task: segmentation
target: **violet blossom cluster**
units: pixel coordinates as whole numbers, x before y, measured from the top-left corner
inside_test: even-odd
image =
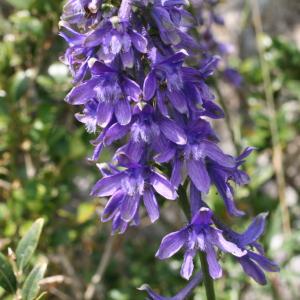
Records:
[[[82,107],[82,113],[76,114],[76,118],[85,125],[87,131],[98,135],[93,141],[94,151],[91,160],[97,162],[104,148],[119,145],[110,162],[98,165],[103,177],[93,187],[91,194],[96,197],[109,197],[101,216],[103,222],[112,221],[112,233],[124,233],[130,225],[139,225],[141,212],[146,211],[152,223],[158,220],[160,214],[159,203],[163,199],[179,202],[184,201],[178,194],[186,186],[189,197],[191,218],[186,226],[164,237],[156,254],[159,259],[167,259],[182,249],[184,253],[181,276],[189,280],[193,273],[195,256],[200,251],[205,252],[210,276],[215,280],[223,275],[216,251],[228,253],[238,261],[246,273],[262,285],[267,282],[263,271],[278,271],[277,265],[265,257],[263,250],[257,241],[264,230],[266,214],[258,215],[244,233],[234,232],[217,219],[205,201],[207,193],[215,186],[229,214],[238,217],[245,214],[235,206],[232,184],[245,185],[249,179],[240,166],[253,149],[248,148],[236,158],[223,152],[218,145],[219,140],[209,120],[223,118],[224,114],[221,108],[216,104],[214,95],[206,82],[208,77],[212,76],[219,62],[219,57],[213,55],[188,33],[195,24],[193,16],[188,9],[189,5],[183,0],[126,0],[113,2],[98,0],[68,0],[64,7],[60,25],[60,35],[70,44],[62,60],[70,67],[74,82],[74,86],[65,99],[68,103]],[[187,286],[171,299],[183,299],[201,281],[202,273],[197,273]],[[144,287],[152,299],[167,299],[156,294],[148,287]],[[202,55],[197,64],[188,63],[195,53]]]

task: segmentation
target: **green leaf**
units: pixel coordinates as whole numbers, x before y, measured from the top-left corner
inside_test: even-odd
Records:
[[[21,292],[22,296],[22,300],[34,300],[37,296],[39,292],[40,288],[39,282],[43,279],[47,268],[47,263],[35,266],[28,276],[25,281]]]
[[[21,240],[18,245],[16,251],[17,265],[19,270],[22,271],[26,267],[34,253],[38,244],[38,243],[44,223],[44,219],[38,219],[38,220],[34,222],[34,223],[29,230]]]
[[[12,293],[13,293],[16,291],[17,287],[17,283],[16,278],[13,271],[12,267],[6,258],[1,252],[0,254],[0,286],[4,288],[7,292]]]

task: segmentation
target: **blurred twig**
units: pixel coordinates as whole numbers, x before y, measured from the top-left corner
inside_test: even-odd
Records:
[[[59,249],[59,254],[52,257],[53,261],[61,263],[67,274],[71,279],[70,286],[71,284],[74,298],[71,299],[75,299],[82,300],[83,298],[83,291],[82,293],[83,288],[80,280],[77,276],[77,274],[72,264],[69,260],[69,259],[65,254],[63,248]],[[51,288],[50,292],[52,293],[53,291]]]
[[[104,252],[102,256],[95,274],[93,276],[84,294],[84,300],[89,300],[93,299],[97,286],[101,281],[107,267],[109,263],[112,253],[112,249],[115,238],[112,235],[108,240],[105,247]]]
[[[261,42],[261,38],[263,35],[263,29],[260,10],[257,0],[251,0],[252,12],[252,16],[258,52],[261,66],[262,70],[264,89],[265,94],[268,113],[269,122],[271,133],[273,153],[273,165],[276,177],[279,198],[282,215],[283,231],[285,235],[290,235],[291,231],[290,220],[290,216],[287,205],[285,192],[286,188],[283,161],[283,156],[282,147],[280,142],[278,126],[276,118],[276,111],[271,78],[270,70],[268,64],[265,59],[264,54],[264,50],[263,46]]]

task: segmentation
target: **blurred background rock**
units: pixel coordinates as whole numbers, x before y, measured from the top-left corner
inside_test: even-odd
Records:
[[[173,294],[186,283],[178,276],[182,254],[170,260],[161,262],[154,259],[154,254],[164,234],[180,227],[184,219],[174,205],[165,202],[160,223],[149,226],[147,219],[143,220],[141,228],[132,228],[123,236],[109,237],[110,225],[100,223],[96,212],[101,210],[106,199],[90,199],[89,190],[100,174],[96,167],[88,163],[87,158],[93,149],[88,143],[92,137],[87,135],[82,127],[74,118],[73,108],[64,103],[63,99],[72,84],[67,68],[57,59],[63,54],[65,44],[58,36],[57,26],[63,3],[59,0],[1,0],[0,5],[0,248],[4,253],[37,217],[45,217],[46,224],[40,247],[44,256],[49,260],[48,276],[62,274],[59,281],[43,286],[47,294],[44,299],[79,299],[139,300],[146,297],[135,289],[146,282],[158,291]],[[220,77],[214,86],[219,90],[217,100],[227,109],[227,119],[215,123],[225,150],[235,155],[246,146],[251,145],[257,148],[245,166],[252,179],[250,186],[237,189],[236,195],[238,206],[250,214],[233,225],[238,230],[244,229],[253,215],[269,210],[268,226],[263,241],[269,255],[281,265],[281,274],[269,276],[269,286],[261,287],[246,277],[238,265],[227,256],[222,258],[225,276],[216,282],[218,299],[223,300],[277,299],[294,300],[300,299],[300,205],[299,201],[300,181],[300,18],[300,2],[296,0],[260,0],[255,8],[252,1],[220,1],[217,10],[225,18],[226,28],[217,26],[213,29],[219,40],[232,43],[234,51],[227,59],[230,66],[237,69],[244,78],[240,87],[235,88]],[[225,214],[223,205],[215,191],[211,191],[207,199],[213,207],[229,224],[233,221]],[[203,288],[199,287],[192,299],[204,299]],[[0,299],[10,299],[0,290]],[[111,155],[108,150],[105,154],[105,160]]]

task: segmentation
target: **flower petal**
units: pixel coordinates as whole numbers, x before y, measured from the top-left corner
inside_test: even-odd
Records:
[[[122,126],[118,123],[116,123],[109,127],[109,128],[105,133],[103,140],[103,143],[107,146],[111,145],[113,142],[122,138],[128,133],[129,129],[129,127],[127,126]]]
[[[262,285],[266,285],[267,282],[266,277],[264,273],[257,265],[257,264],[252,261],[246,256],[238,259],[244,271],[247,275],[251,277],[257,282]]]
[[[187,238],[187,234],[186,229],[182,229],[182,230],[174,232],[169,234],[164,237],[156,254],[156,256],[160,259],[166,259],[172,256],[180,250],[185,243]]]
[[[153,224],[159,217],[159,209],[158,204],[156,200],[155,196],[151,189],[146,189],[144,192],[143,198],[145,207],[148,213],[150,219]]]
[[[210,228],[209,233],[211,233],[207,235],[207,239],[213,244],[225,252],[231,253],[232,254],[237,257],[241,257],[247,254],[247,251],[245,250],[240,249],[237,245],[225,239],[220,231],[213,228]]]
[[[123,191],[120,190],[113,194],[113,195],[109,200],[106,205],[101,215],[101,220],[102,222],[106,222],[110,220],[110,219],[114,217],[114,213],[115,213],[117,209],[120,205],[125,195]]]
[[[107,102],[99,102],[97,109],[97,121],[98,125],[104,128],[108,125],[111,120],[113,112],[113,107],[111,103]]]
[[[146,76],[144,83],[143,88],[144,99],[147,101],[153,98],[154,95],[156,91],[157,87],[157,83],[155,73],[156,72],[152,71]]]
[[[202,205],[202,199],[201,192],[197,189],[193,183],[192,181],[190,184],[190,205],[191,209],[192,217],[197,213]]]
[[[73,105],[81,105],[92,99],[94,97],[95,93],[93,90],[97,83],[97,79],[91,79],[73,88],[66,97],[65,101]]]
[[[184,259],[181,269],[180,273],[182,277],[188,280],[189,280],[193,272],[194,267],[193,260],[193,259],[195,255],[195,250],[188,250],[185,252]]]
[[[215,251],[213,247],[213,246],[208,243],[205,246],[205,250],[209,271],[210,276],[214,279],[220,278],[222,275],[222,270],[220,265],[217,259]]]
[[[239,244],[243,247],[252,243],[256,241],[263,233],[265,228],[265,224],[266,218],[268,214],[266,213],[262,213],[257,216],[254,219],[246,231],[239,236]]]
[[[182,182],[182,172],[183,164],[182,160],[178,159],[175,159],[173,166],[172,174],[170,180],[173,186],[177,188]]]
[[[234,168],[236,165],[236,163],[233,157],[229,155],[224,154],[222,150],[214,143],[209,141],[202,141],[200,145],[201,151],[208,157],[220,165],[226,167],[230,168]]]
[[[210,178],[204,164],[201,160],[187,160],[187,168],[188,174],[192,181],[199,191],[205,192],[206,194],[209,190],[210,186]]]
[[[168,97],[170,101],[176,110],[181,113],[186,113],[188,109],[187,108],[186,98],[184,94],[180,91],[171,91],[173,92],[168,92]]]
[[[160,123],[160,128],[163,133],[166,137],[166,138],[175,143],[179,145],[185,145],[187,142],[187,137],[183,129],[179,126],[173,121],[169,119],[165,118]]]
[[[116,192],[120,187],[120,183],[123,177],[125,176],[124,173],[117,173],[117,174],[110,176],[105,177],[101,179],[96,183],[91,192],[91,195],[94,196],[103,197],[110,196]]]
[[[191,223],[197,225],[211,225],[212,223],[212,217],[213,213],[212,212],[209,208],[205,207],[201,207],[198,211],[194,216]]]
[[[127,195],[123,200],[120,210],[121,215],[121,219],[126,222],[131,222],[134,217],[137,211],[139,204],[140,199],[140,195],[138,194],[136,194],[132,196]]]
[[[127,99],[121,99],[116,103],[115,108],[115,114],[116,118],[120,125],[128,125],[131,120],[131,107]]]
[[[85,40],[84,45],[88,47],[92,47],[99,46],[99,44],[101,44],[103,37],[111,28],[112,27],[110,22],[106,22],[105,24],[98,29],[91,32],[91,34],[89,34]]]
[[[156,191],[157,192],[164,197],[170,200],[174,200],[177,198],[177,194],[174,188],[168,180],[163,176],[162,175],[155,172],[153,172],[150,180],[153,187]]]
[[[265,257],[264,256],[251,251],[248,251],[248,254],[251,259],[255,260],[256,263],[266,271],[271,272],[279,272],[280,270],[279,266],[274,262]]]
[[[131,40],[134,46],[138,51],[142,53],[146,53],[147,51],[147,39],[137,32],[133,30],[130,33]]]
[[[142,93],[140,86],[134,81],[126,77],[124,77],[122,82],[122,86],[124,90],[126,95],[135,101],[138,101],[140,96]]]

